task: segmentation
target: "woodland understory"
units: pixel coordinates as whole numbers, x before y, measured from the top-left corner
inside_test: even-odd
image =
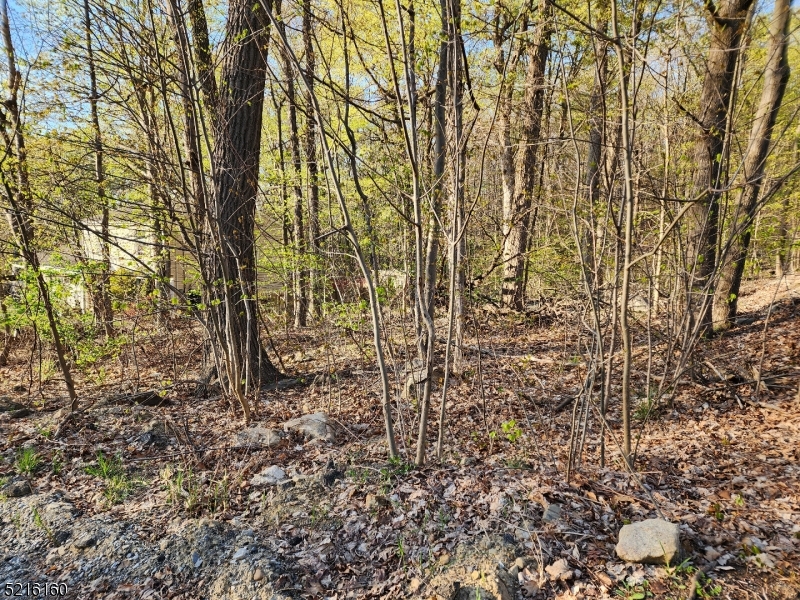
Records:
[[[296,435],[268,448],[237,442],[242,426],[240,407],[207,388],[199,398],[194,380],[201,360],[198,331],[191,319],[174,315],[165,328],[144,317],[136,322],[136,343],[119,347],[114,355],[98,360],[79,380],[82,410],[65,412],[62,385],[53,375],[39,383],[37,364],[53,359],[51,350],[31,351],[28,339],[15,342],[7,366],[0,369],[0,393],[31,408],[30,415],[0,417],[4,477],[12,477],[26,448],[36,453],[39,463],[27,474],[37,498],[57,490],[82,513],[138,524],[142,539],[157,543],[180,523],[209,520],[254,529],[257,538],[276,540],[284,569],[272,587],[288,597],[428,597],[425,586],[453,565],[466,564],[483,539],[500,539],[514,555],[538,557],[539,569],[564,556],[578,575],[569,582],[550,582],[527,598],[687,598],[698,581],[695,572],[715,560],[694,596],[739,599],[795,599],[800,591],[800,402],[798,384],[800,349],[800,299],[796,288],[763,280],[748,283],[742,297],[744,324],[698,345],[692,371],[654,404],[646,401],[647,371],[655,381],[665,358],[654,327],[652,354],[647,352],[647,328],[639,321],[635,330],[635,476],[626,469],[619,447],[620,413],[612,401],[608,415],[606,467],[600,468],[597,412],[590,415],[585,443],[570,457],[571,433],[580,420],[573,410],[587,374],[578,351],[581,313],[573,306],[556,306],[528,315],[476,308],[464,370],[453,384],[444,456],[413,467],[414,430],[419,417],[414,398],[397,400],[399,459],[387,462],[378,373],[367,355],[369,334],[326,327],[275,333],[275,349],[295,383],[285,389],[261,392],[253,403],[255,422],[271,428],[296,415],[325,411],[340,425],[337,444],[307,443]],[[681,524],[687,563],[614,581],[613,572],[628,575],[612,550],[620,524],[659,515]],[[205,598],[212,573],[164,563],[143,582],[117,580],[106,588],[88,580],[70,592],[74,598]],[[339,473],[324,486],[297,498],[280,491],[254,493],[248,479],[268,465],[307,475],[323,474],[333,461]],[[47,581],[68,580],[71,554],[51,564],[42,562],[49,545],[47,526],[24,515],[21,523],[2,525],[20,536],[39,536],[42,549],[31,557]],[[164,404],[147,407],[130,402],[133,392],[160,389]],[[97,472],[98,453],[117,463],[119,480],[105,479]],[[170,494],[170,477],[182,471],[191,497]],[[542,522],[544,508],[556,502],[563,510],[557,521]],[[388,337],[402,347],[402,333],[387,322]],[[349,529],[357,514],[367,516],[363,529]],[[165,438],[158,446],[142,435],[157,431]]]
[[[68,597],[281,600],[288,598],[560,598],[794,600],[800,596],[800,113],[798,12],[789,0],[394,0],[0,0],[0,393],[0,595],[26,581],[57,583]],[[614,544],[654,516],[671,532],[673,564],[642,565]]]

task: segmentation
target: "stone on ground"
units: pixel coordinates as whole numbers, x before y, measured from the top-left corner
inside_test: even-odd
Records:
[[[283,426],[285,432],[294,431],[302,434],[306,439],[316,440],[318,439],[334,443],[336,439],[333,426],[329,421],[328,416],[323,412],[317,412],[286,421]]]
[[[5,495],[10,498],[17,498],[26,496],[32,493],[31,487],[28,481],[20,478],[11,481],[4,486],[1,491]]]
[[[237,434],[237,439],[240,444],[251,444],[265,446],[269,447],[278,444],[285,436],[283,432],[259,426],[255,426],[243,430]]]
[[[274,485],[287,479],[286,475],[283,469],[275,465],[269,467],[260,473],[253,476],[250,481],[251,485],[255,486],[266,485]]]
[[[680,550],[680,539],[678,526],[662,519],[649,519],[644,521],[623,526],[620,532],[616,552],[619,558],[628,562],[666,565],[676,558]]]

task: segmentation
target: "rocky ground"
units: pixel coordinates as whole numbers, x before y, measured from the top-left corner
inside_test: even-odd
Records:
[[[788,297],[773,308],[753,308],[739,328],[702,346],[696,378],[685,380],[655,406],[639,405],[637,427],[641,432],[635,476],[625,470],[615,446],[620,414],[611,411],[606,468],[599,467],[599,444],[592,421],[577,461],[568,461],[573,411],[557,409],[580,389],[585,374],[563,329],[512,315],[486,315],[480,336],[452,390],[445,453],[422,468],[386,459],[377,375],[371,361],[341,341],[299,338],[279,350],[296,381],[260,396],[256,421],[244,427],[234,407],[218,396],[196,397],[182,368],[192,363],[193,344],[170,346],[155,330],[137,351],[138,389],[162,389],[157,401],[133,402],[134,390],[119,384],[96,385],[73,416],[59,407],[57,381],[44,386],[39,394],[18,386],[29,357],[21,347],[1,372],[0,461],[0,594],[47,598],[25,584],[61,583],[66,598],[202,598],[235,600],[293,598],[427,598],[511,600],[515,598],[663,598],[794,599],[800,597],[800,369],[800,306]],[[669,549],[670,532],[634,536],[650,550],[617,548],[622,526],[658,518],[675,524],[680,548]],[[397,404],[398,435],[404,456],[411,457],[416,408],[412,397]],[[123,356],[107,362],[117,381],[130,381],[131,361]],[[677,556],[668,567],[658,550]],[[644,362],[636,380],[644,387]],[[751,368],[760,368],[759,390]]]

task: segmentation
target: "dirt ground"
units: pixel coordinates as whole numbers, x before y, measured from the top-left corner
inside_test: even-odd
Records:
[[[434,597],[659,598],[795,599],[800,592],[800,277],[747,283],[741,297],[741,326],[699,345],[691,371],[652,400],[663,375],[666,341],[654,336],[654,353],[647,352],[647,331],[636,331],[636,474],[628,473],[619,455],[618,376],[613,378],[603,467],[596,409],[576,402],[587,376],[579,316],[565,310],[545,317],[477,310],[469,327],[465,363],[449,389],[443,456],[434,456],[438,415],[429,428],[429,462],[420,469],[410,465],[418,420],[417,399],[397,399],[394,408],[402,460],[387,461],[378,377],[365,328],[271,332],[285,373],[296,381],[284,389],[260,392],[254,426],[281,432],[286,419],[324,411],[335,428],[335,443],[289,434],[273,444],[242,441],[243,422],[237,408],[212,390],[197,398],[195,380],[201,353],[201,334],[188,318],[175,318],[167,327],[133,319],[125,323],[126,343],[78,371],[82,410],[69,416],[62,384],[52,371],[50,355],[24,338],[15,343],[8,365],[0,369],[0,397],[29,411],[0,413],[0,475],[6,483],[28,481],[31,493],[2,499],[0,583],[35,581],[68,584],[70,598],[426,598]],[[628,565],[616,558],[614,548],[621,525],[659,515],[680,525],[685,561],[672,567]],[[398,389],[402,388],[405,334],[398,326],[388,347]],[[253,485],[253,476],[277,465],[287,476],[282,485]],[[157,389],[165,402],[152,407],[129,402],[134,392]],[[546,569],[563,559],[570,574],[554,578]],[[441,389],[435,389],[433,411],[437,416]]]

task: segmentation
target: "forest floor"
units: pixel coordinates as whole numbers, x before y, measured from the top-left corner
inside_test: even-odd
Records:
[[[323,411],[334,429],[335,441],[308,440],[297,434],[247,437],[239,411],[216,393],[198,399],[193,386],[202,348],[199,333],[188,318],[174,319],[168,327],[144,326],[145,320],[127,320],[126,343],[82,367],[78,379],[82,409],[70,417],[49,356],[20,339],[0,373],[0,403],[11,409],[0,412],[0,484],[0,595],[10,589],[25,597],[47,597],[33,589],[6,584],[62,584],[48,590],[69,598],[200,598],[241,600],[279,598],[625,598],[800,599],[800,279],[751,282],[741,296],[742,325],[697,346],[693,371],[656,403],[649,400],[665,357],[662,344],[649,354],[645,328],[638,329],[635,367],[637,454],[635,477],[625,470],[615,440],[619,438],[618,385],[612,384],[605,467],[600,468],[597,417],[591,410],[585,436],[568,474],[573,419],[581,422],[583,412],[571,410],[587,376],[580,346],[580,315],[555,311],[548,318],[477,310],[469,328],[464,368],[450,388],[443,458],[433,457],[438,420],[432,419],[428,465],[416,469],[404,460],[387,461],[378,376],[363,327],[344,335],[339,327],[272,333],[286,373],[297,381],[290,388],[261,392],[250,432],[282,432],[285,420]],[[622,524],[659,516],[679,524],[686,561],[672,566],[624,564],[613,550]],[[396,403],[398,441],[404,457],[412,459],[417,413],[414,399]],[[133,393],[155,389],[164,397],[160,407],[130,403]],[[390,354],[394,365],[404,363],[400,330]],[[276,485],[257,475],[277,473],[281,469]],[[438,415],[437,387],[431,412]]]

